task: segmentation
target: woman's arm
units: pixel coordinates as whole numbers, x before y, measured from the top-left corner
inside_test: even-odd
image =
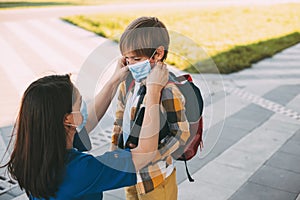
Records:
[[[166,84],[168,80],[168,71],[165,64],[159,63],[151,72],[147,78],[146,82],[147,86],[146,100],[145,105],[145,113],[137,147],[131,150],[132,154],[132,158],[137,171],[153,160],[156,154],[158,147],[158,141],[160,125],[159,109],[159,105],[161,93],[161,91]]]
[[[121,82],[125,80],[129,72],[128,67],[123,65],[124,61],[124,58],[121,58],[118,62],[117,66],[114,73],[111,78],[104,86],[100,92],[97,95],[93,101],[89,103],[88,108],[88,119],[87,123],[85,127],[87,132],[88,133],[94,129],[103,116],[107,110],[112,100],[116,93],[118,87]]]

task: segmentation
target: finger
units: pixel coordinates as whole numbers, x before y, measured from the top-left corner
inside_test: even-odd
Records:
[[[164,65],[163,61],[162,63],[161,61],[161,69],[163,69]]]
[[[162,62],[159,61],[159,63],[158,61],[156,65],[160,68],[162,67]]]
[[[120,69],[124,66],[120,60],[119,60],[117,65],[117,69]]]
[[[158,73],[161,71],[161,67],[159,66],[157,66],[155,70],[157,74]]]
[[[119,60],[120,66],[124,67],[125,65],[126,67],[126,62],[125,57],[121,57]]]
[[[125,71],[129,71],[129,67],[127,66],[125,66],[121,68]]]
[[[125,65],[126,65],[126,59],[123,55],[121,58],[122,63]]]
[[[164,70],[165,69],[165,65],[166,64],[162,63],[161,68],[162,69]]]

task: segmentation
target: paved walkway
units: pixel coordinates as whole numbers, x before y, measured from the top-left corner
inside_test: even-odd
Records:
[[[124,3],[103,5],[87,6],[72,6],[50,7],[39,8],[17,9],[0,10],[0,21],[11,21],[29,19],[33,19],[40,18],[38,19],[53,17],[59,17],[67,15],[100,13],[116,11],[125,13],[143,9],[151,10],[159,10],[163,8],[164,10],[179,9],[181,10],[186,9],[194,8],[213,7],[236,6],[251,5],[268,5],[272,4],[295,3],[299,3],[300,0],[267,0],[263,1],[257,0],[246,0],[242,1],[236,0],[200,0],[202,1],[194,0],[188,1],[173,1],[152,2],[132,3],[134,4]]]
[[[189,168],[196,182],[192,183],[187,182],[183,163],[177,161],[177,178],[179,186],[179,200],[200,199],[212,200],[227,199],[279,199],[292,200],[296,199],[300,191],[300,120],[300,57],[300,43],[270,58],[253,65],[252,68],[228,75],[194,75],[195,81],[201,88],[205,98],[205,139],[206,149],[199,156],[188,162]],[[47,17],[40,19],[29,19],[6,21],[0,21],[0,48],[1,52],[0,75],[0,114],[0,157],[4,153],[5,147],[8,143],[12,124],[16,114],[21,95],[28,84],[38,77],[54,72],[59,73],[78,72],[88,55],[105,40],[95,35],[51,17]],[[108,118],[91,134],[94,150],[90,153],[97,154],[107,149],[108,137],[111,127],[107,124],[112,119]],[[1,170],[0,175],[0,199],[26,199],[14,182],[10,182]],[[104,199],[111,200],[119,200],[124,199],[123,189],[104,192]],[[224,86],[225,90],[220,90]]]

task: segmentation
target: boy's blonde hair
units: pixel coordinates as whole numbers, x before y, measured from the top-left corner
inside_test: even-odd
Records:
[[[161,61],[165,60],[167,56],[168,52],[169,44],[170,41],[168,32],[165,25],[155,17],[140,17],[131,22],[125,30],[120,39],[120,50],[123,55],[127,53],[133,52],[137,54],[137,56],[146,56],[150,58],[159,46],[164,46],[164,55]]]

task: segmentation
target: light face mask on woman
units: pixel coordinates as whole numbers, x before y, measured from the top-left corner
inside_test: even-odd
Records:
[[[88,116],[87,107],[86,103],[83,99],[81,103],[80,111],[74,111],[70,113],[79,113],[83,116],[82,123],[79,125],[78,126],[73,124],[65,124],[68,125],[76,127],[76,131],[79,133],[83,128],[86,125]]]
[[[154,55],[156,51],[157,50],[155,50],[151,57],[148,59],[147,60],[136,63],[135,64],[127,65],[134,79],[138,82],[140,82],[147,77],[151,70],[150,60]]]

